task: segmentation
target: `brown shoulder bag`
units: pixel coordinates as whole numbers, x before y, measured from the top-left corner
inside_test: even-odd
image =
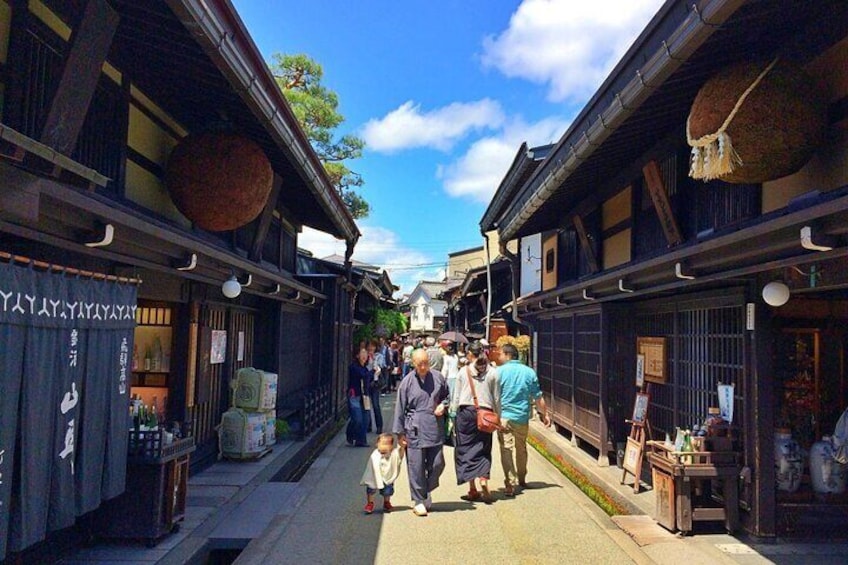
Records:
[[[480,407],[477,399],[476,391],[470,371],[466,371],[467,377],[470,385],[476,411],[477,425],[478,430],[485,433],[492,433],[501,429],[499,416],[495,412],[488,408]]]

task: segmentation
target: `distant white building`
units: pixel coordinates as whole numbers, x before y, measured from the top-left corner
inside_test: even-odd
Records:
[[[434,333],[443,331],[446,318],[447,302],[436,298],[446,287],[445,282],[425,281],[420,281],[413,291],[406,298],[403,306],[409,313],[410,325],[409,330],[413,333]]]

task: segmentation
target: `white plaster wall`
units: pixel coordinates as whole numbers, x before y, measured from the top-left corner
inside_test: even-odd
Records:
[[[521,278],[520,285],[520,296],[524,296],[530,294],[541,291],[542,285],[541,257],[542,253],[542,241],[541,234],[537,234],[521,238],[520,245]]]

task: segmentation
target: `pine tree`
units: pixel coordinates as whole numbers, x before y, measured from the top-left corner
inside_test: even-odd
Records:
[[[350,133],[337,138],[336,129],[346,120],[338,111],[338,97],[336,93],[322,85],[323,69],[321,65],[305,54],[292,55],[276,53],[272,55],[271,71],[304,131],[322,162],[331,181],[354,218],[366,218],[371,208],[356,190],[364,184],[362,177],[347,167],[346,161],[361,157],[365,142],[360,138]]]

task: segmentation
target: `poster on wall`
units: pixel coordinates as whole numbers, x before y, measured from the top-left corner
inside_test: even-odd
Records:
[[[212,330],[211,333],[210,356],[210,364],[219,364],[224,363],[227,343],[227,332],[223,330]]]
[[[238,331],[237,350],[237,361],[240,362],[244,361],[245,337],[245,331]]]
[[[663,384],[667,382],[668,377],[666,363],[666,338],[662,337],[637,337],[637,354],[644,356],[644,379],[648,381]]]

